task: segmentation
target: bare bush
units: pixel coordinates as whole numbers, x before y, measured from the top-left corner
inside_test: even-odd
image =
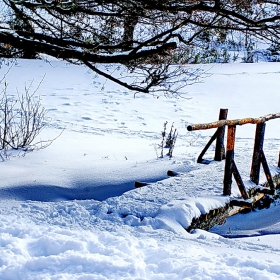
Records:
[[[40,97],[35,95],[40,87],[41,81],[35,90],[31,92],[32,83],[27,87],[25,87],[23,94],[18,92],[17,97],[8,94],[8,86],[7,82],[4,82],[0,98],[0,148],[2,160],[8,157],[8,150],[20,150],[26,152],[44,148],[50,145],[55,140],[41,141],[35,142],[36,137],[41,133],[43,129],[47,126],[48,122],[46,118],[47,110],[42,106]]]

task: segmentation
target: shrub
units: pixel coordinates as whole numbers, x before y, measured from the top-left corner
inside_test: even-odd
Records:
[[[23,94],[19,94],[19,92],[17,97],[8,94],[8,86],[7,82],[4,82],[2,91],[0,97],[0,148],[2,161],[6,157],[7,159],[7,151],[10,149],[17,150],[21,150],[25,152],[44,148],[51,144],[53,140],[47,141],[41,141],[34,143],[35,139],[47,125],[48,123],[46,119],[47,110],[42,106],[40,98],[35,96],[35,95],[39,88],[41,81],[35,90],[31,93],[32,82],[29,87],[25,87]]]

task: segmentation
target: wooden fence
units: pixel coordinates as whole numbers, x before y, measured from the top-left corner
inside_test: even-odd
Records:
[[[249,197],[234,160],[234,153],[236,129],[236,125],[256,124],[256,130],[250,177],[251,181],[257,185],[259,184],[260,166],[262,165],[269,185],[269,189],[263,189],[260,191],[270,194],[275,194],[275,188],[263,149],[266,122],[273,119],[280,118],[280,113],[267,115],[259,118],[248,118],[231,120],[227,120],[228,109],[220,109],[219,120],[211,123],[190,125],[187,128],[188,131],[201,130],[216,128],[218,128],[199,156],[197,162],[200,163],[210,163],[202,158],[212,143],[216,140],[216,144],[214,160],[219,161],[225,159],[224,181],[223,190],[223,195],[231,195],[232,174],[244,199],[248,199]],[[225,126],[227,126],[227,137],[226,154],[224,144]],[[279,152],[278,167],[280,167],[280,154]]]

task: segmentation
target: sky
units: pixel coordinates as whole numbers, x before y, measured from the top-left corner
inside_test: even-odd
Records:
[[[211,161],[209,165],[198,164],[195,160],[216,130],[188,132],[186,128],[189,124],[205,123],[217,120],[220,108],[228,108],[228,119],[262,116],[279,112],[280,63],[197,65],[210,73],[198,83],[187,87],[184,95],[179,98],[162,96],[158,98],[147,94],[136,94],[95,75],[82,66],[72,65],[56,60],[43,61],[19,60],[14,64],[2,65],[1,74],[8,85],[7,93],[16,99],[26,88],[37,97],[48,112],[46,118],[47,126],[36,139],[37,149],[29,153],[19,150],[2,152],[0,199],[0,279],[193,279],[280,279],[280,224],[279,205],[277,199],[269,209],[257,210],[247,214],[239,214],[228,218],[223,225],[212,228],[209,232],[197,228],[189,233],[185,230],[193,219],[211,210],[225,205],[231,198],[241,196],[234,182],[231,197],[222,196],[224,163]],[[246,187],[252,186],[249,180],[255,130],[255,125],[237,126],[235,161]],[[280,119],[268,121],[266,128],[264,150],[271,172],[276,175],[279,171],[277,167],[280,142],[279,130]],[[163,126],[167,120],[167,132],[173,123],[179,132],[172,158],[167,155],[168,149],[163,150],[164,157],[160,158]],[[215,156],[212,146],[204,157],[210,160]],[[144,187],[135,189],[134,185],[136,181],[149,183]],[[167,177],[168,169],[177,172],[177,177]],[[52,144],[42,150],[39,145],[48,141]],[[265,175],[261,171],[261,182],[265,182]]]

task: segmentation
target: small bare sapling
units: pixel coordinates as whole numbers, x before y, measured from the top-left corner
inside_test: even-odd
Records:
[[[163,158],[163,150],[166,144],[165,145],[166,131],[166,127],[168,123],[167,121],[166,121],[163,126],[164,128],[164,130],[162,132],[162,141],[160,147],[161,145],[161,158]]]
[[[176,128],[174,128],[174,121],[172,124],[169,132],[167,136],[166,134],[167,126],[168,122],[166,121],[164,124],[164,129],[162,133],[162,141],[160,146],[161,148],[161,156],[163,159],[164,148],[168,148],[169,149],[167,154],[171,159],[173,155],[173,152],[177,138],[178,134],[178,132]]]

